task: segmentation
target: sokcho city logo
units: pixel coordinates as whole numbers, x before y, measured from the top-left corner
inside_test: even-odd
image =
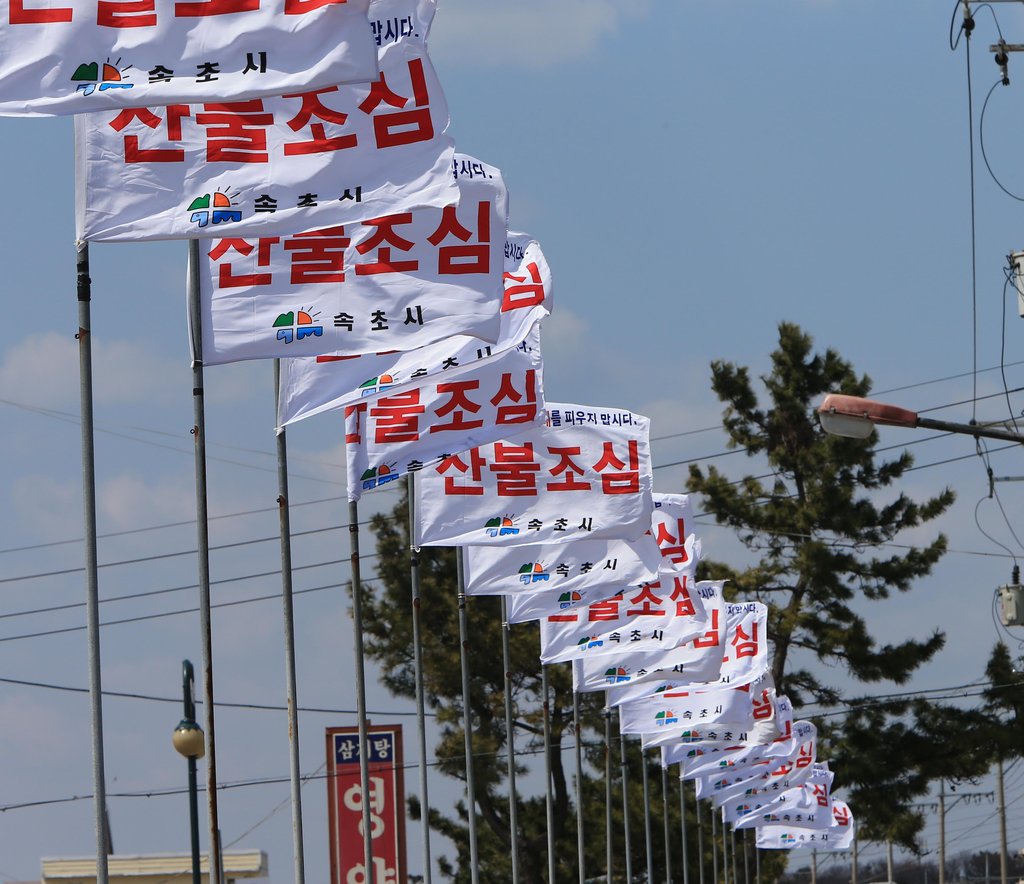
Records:
[[[395,470],[396,463],[389,464],[382,464],[377,467],[366,470],[361,477],[361,485],[363,490],[371,490],[398,479],[399,475]]]
[[[323,326],[317,322],[318,313],[312,313],[304,308],[294,311],[290,311],[278,315],[273,324],[273,328],[276,332],[276,339],[286,345],[311,337],[323,337]]]
[[[520,529],[514,526],[514,518],[509,516],[490,518],[485,524],[484,529],[488,537],[516,536],[520,533]]]
[[[385,390],[397,383],[398,378],[394,375],[385,373],[377,377],[372,378],[360,384],[359,388],[361,397],[369,396]]]
[[[606,682],[609,684],[616,684],[630,681],[629,669],[622,667],[613,667],[606,670],[605,675]]]
[[[91,95],[97,91],[101,92],[115,89],[131,89],[134,84],[125,81],[123,76],[131,67],[118,68],[120,58],[112,64],[108,59],[105,63],[93,62],[84,62],[78,65],[71,77],[71,81],[78,84],[75,90],[85,96]]]
[[[570,591],[561,594],[558,599],[559,609],[564,610],[578,606],[583,602],[583,595],[578,591]]]
[[[591,649],[603,647],[604,641],[596,635],[581,638],[577,643],[577,649],[581,651],[586,651]]]
[[[193,199],[189,204],[187,210],[190,214],[190,222],[196,224],[200,229],[208,226],[241,221],[242,217],[242,212],[234,207],[240,192],[230,193],[226,190],[219,190],[211,194],[206,193]]]
[[[540,582],[545,582],[549,580],[550,576],[544,565],[538,562],[523,564],[518,572],[520,582],[525,585],[529,585]]]

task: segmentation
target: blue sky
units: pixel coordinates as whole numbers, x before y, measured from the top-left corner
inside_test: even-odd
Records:
[[[1006,253],[1024,247],[1021,204],[992,182],[984,158],[1007,190],[1024,197],[1024,173],[1018,160],[1024,56],[1010,58],[1011,86],[995,90],[986,110],[983,159],[978,136],[982,103],[998,76],[987,46],[999,37],[991,10],[979,10],[973,48],[977,285],[972,288],[970,140],[965,46],[949,51],[951,3],[808,0],[689,2],[677,0],[440,1],[430,48],[449,101],[457,147],[502,168],[510,192],[511,226],[538,236],[554,273],[557,306],[544,331],[548,398],[628,408],[651,416],[656,465],[724,453],[707,365],[720,357],[765,370],[779,320],[792,320],[870,375],[889,400],[953,421],[1005,419],[1008,409],[1000,371],[969,372],[1005,364],[1006,387],[1024,386],[1022,324],[1002,285]],[[6,166],[3,260],[6,334],[0,344],[2,490],[0,579],[79,568],[81,525],[71,120],[0,120]],[[102,598],[187,586],[195,582],[194,547],[190,375],[184,316],[184,242],[92,247],[99,521],[101,563],[142,560],[101,570]],[[214,602],[268,596],[268,600],[215,611],[216,696],[225,702],[281,704],[285,696],[278,579],[221,580],[272,571],[278,564],[271,366],[249,363],[206,372],[213,545],[272,539],[213,553]],[[995,500],[971,439],[893,430],[879,445],[909,445],[920,467],[900,487],[919,498],[950,485],[960,497],[940,524],[906,540],[923,542],[941,527],[953,550],[931,578],[900,599],[865,609],[881,641],[947,630],[948,647],[912,685],[924,689],[976,682],[996,635],[989,602],[1024,547],[1008,526],[1020,523],[1023,485],[997,482]],[[6,759],[0,807],[91,793],[86,696],[0,682],[1,749]],[[347,556],[343,530],[307,533],[346,522],[340,421],[324,415],[288,430],[296,565],[329,563]],[[297,575],[300,705],[353,709],[347,607],[339,585],[348,575],[342,564],[322,564]],[[178,698],[181,658],[201,659],[195,613],[105,627],[102,639],[104,688],[117,693]],[[179,706],[113,696],[105,701],[108,790],[113,794],[181,787],[186,769],[169,744]],[[82,608],[0,619],[0,678],[79,688],[86,687],[84,631],[22,637],[81,625]],[[94,847],[90,802],[74,801],[0,812],[0,881],[37,879],[41,856],[89,855]],[[273,881],[291,875],[291,827],[286,783],[227,790],[220,803],[224,843],[268,850]],[[287,776],[286,731],[281,714],[227,709],[218,714],[218,777],[226,783]],[[186,800],[179,797],[110,798],[113,838],[118,853],[158,852],[187,846]],[[82,602],[80,573],[5,580],[0,615]],[[327,877],[325,789],[318,779],[305,787],[306,867],[310,881]],[[959,805],[947,819],[953,851],[996,846],[990,805]],[[102,620],[128,619],[195,607],[194,589],[104,604]],[[310,713],[301,722],[303,772],[323,763],[322,728],[354,718]],[[706,517],[699,528],[708,556],[739,559],[735,540]],[[995,4],[1006,41],[1024,43],[1024,12],[1015,4]],[[1010,832],[1021,831],[1024,782],[1019,768],[1009,775]],[[993,454],[994,476],[1024,476],[1019,452]],[[683,465],[656,470],[656,491],[682,491]],[[368,706],[378,711],[411,711],[374,683]],[[733,453],[712,461],[732,476],[761,469]],[[410,870],[419,871],[418,825],[411,825]],[[451,802],[452,790],[432,780],[433,795]],[[1019,415],[1024,399],[1014,392],[1008,402]],[[936,847],[934,815],[925,840]]]

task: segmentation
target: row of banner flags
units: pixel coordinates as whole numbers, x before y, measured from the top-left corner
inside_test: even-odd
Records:
[[[848,806],[832,796],[832,773],[818,756],[816,730],[776,693],[768,667],[767,609],[760,603],[727,602],[721,581],[695,581],[702,550],[686,495],[654,493],[648,419],[625,409],[546,401],[540,330],[553,307],[551,271],[536,239],[509,229],[508,193],[500,170],[454,148],[445,96],[426,49],[437,0],[210,0],[179,0],[158,9],[154,0],[0,0],[7,14],[0,35],[0,115],[76,114],[76,221],[80,241],[200,240],[188,273],[199,287],[201,344],[193,339],[194,358],[206,365],[253,359],[281,359],[277,427],[329,411],[344,419],[349,501],[408,476],[415,499],[412,545],[460,547],[467,595],[506,596],[509,622],[540,621],[541,664],[571,663],[577,692],[603,691],[625,734],[636,735],[720,809],[723,821],[738,829],[756,827],[758,847],[847,849],[855,827]]]

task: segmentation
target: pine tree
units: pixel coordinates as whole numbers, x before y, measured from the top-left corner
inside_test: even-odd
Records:
[[[949,488],[919,503],[893,487],[913,463],[909,452],[887,461],[876,458],[875,435],[863,440],[829,436],[819,427],[814,410],[827,391],[866,396],[871,383],[833,350],[815,354],[811,338],[793,323],[779,325],[779,346],[771,355],[771,370],[760,379],[768,399],[762,406],[748,369],[722,360],[712,363],[712,388],[726,407],[722,419],[731,446],[767,465],[763,475],[728,476],[715,467],[690,466],[689,490],[703,496],[702,506],[722,525],[732,528],[755,560],[745,569],[718,562],[701,563],[708,577],[729,579],[733,595],[764,602],[769,608],[768,633],[772,646],[771,669],[779,693],[789,696],[797,708],[808,703],[832,706],[843,702],[843,688],[825,681],[823,674],[840,666],[854,686],[887,682],[903,685],[944,646],[941,632],[881,646],[873,637],[861,601],[882,601],[929,575],[948,545],[941,533],[925,547],[906,546],[900,536],[943,514],[955,499]],[[866,824],[866,833],[912,845],[922,822],[905,804],[925,792],[939,769],[954,777],[971,766],[955,736],[956,729],[974,725],[952,710],[921,702],[897,701],[883,705],[859,706],[843,717],[818,720],[839,785],[849,788],[854,813]]]

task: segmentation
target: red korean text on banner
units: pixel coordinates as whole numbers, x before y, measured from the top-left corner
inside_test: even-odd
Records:
[[[448,458],[421,473],[416,484],[416,544],[421,546],[474,545],[513,546],[605,538],[635,539],[648,530],[653,507],[648,418],[628,411],[604,407],[548,404],[549,423],[518,435],[513,442],[494,443]]]
[[[368,18],[369,0],[284,0],[280,4],[257,0],[179,0],[162,4],[153,0],[0,0],[0,115],[37,116],[80,114],[110,108],[195,102],[236,100],[376,79],[377,49]]]
[[[515,436],[545,422],[539,322],[520,346],[453,379],[440,378],[396,394],[376,397],[368,402],[345,408],[345,437],[349,500],[357,500],[365,492],[380,488],[409,473],[426,473],[467,451],[471,454],[480,444],[493,443],[498,452],[507,452],[511,468],[502,480],[512,483],[529,482],[530,472],[516,472],[527,464],[527,449],[515,444]],[[511,436],[509,441],[493,442]]]
[[[443,207],[460,201],[453,173],[454,143],[448,134],[449,114],[442,88],[428,56],[425,41],[434,7],[433,0],[374,0],[375,14],[389,11],[411,18],[414,25],[380,47],[380,74],[369,83],[298,85],[269,96],[234,101],[218,95],[203,103],[167,102],[152,106],[136,101],[130,107],[76,117],[76,222],[78,239],[85,241],[125,241],[221,237],[240,238],[297,233],[399,215],[419,206]],[[238,255],[235,275],[267,273],[264,253],[245,261]],[[408,232],[395,217],[394,260],[407,258],[397,246]],[[500,252],[504,231],[495,231]]]
[[[506,238],[504,260],[504,289],[497,341],[492,344],[478,337],[455,335],[443,341],[413,350],[376,352],[354,356],[339,351],[316,358],[293,358],[282,361],[278,416],[280,426],[311,416],[386,394],[395,394],[439,374],[452,378],[502,354],[523,341],[534,324],[550,313],[553,299],[550,270],[538,243],[527,234],[510,232]]]
[[[459,205],[419,208],[392,216],[293,235],[202,241],[199,257],[203,358],[207,365],[247,359],[290,358],[332,354],[357,355],[391,351],[405,352],[449,340],[454,335],[472,335],[481,341],[494,341],[500,336],[506,193],[498,170],[489,167],[489,176],[458,180]],[[395,376],[389,373],[384,382],[361,385],[360,394],[372,394],[394,386]]]

